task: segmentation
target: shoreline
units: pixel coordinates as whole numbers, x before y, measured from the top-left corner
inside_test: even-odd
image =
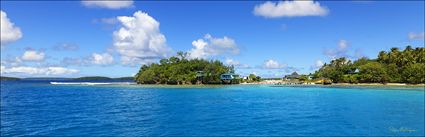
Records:
[[[329,85],[332,86],[393,86],[410,87],[425,87],[425,84],[415,84],[399,83],[388,83],[384,84],[380,83],[359,83],[355,84],[349,83],[336,83],[334,84]]]
[[[329,85],[317,84],[312,83],[314,84],[296,84],[294,85],[303,86],[310,86],[314,85],[329,86],[388,86],[407,87],[425,87],[425,85],[424,83],[418,84],[398,83],[385,83],[387,84],[379,83],[333,83]],[[279,80],[266,80],[264,81],[248,83],[239,83],[242,85],[275,85],[280,84],[284,86],[285,86],[285,81]]]
[[[377,83],[363,83],[357,84],[343,83],[339,83],[330,85],[314,84],[308,84],[288,85],[283,85],[267,84],[259,82],[255,82],[257,83],[251,83],[231,84],[204,84],[198,85],[194,84],[190,85],[189,84],[185,85],[177,85],[157,84],[140,84],[122,85],[124,86],[145,87],[160,87],[181,88],[194,88],[192,87],[201,88],[208,88],[212,87],[212,88],[232,86],[263,86],[261,85],[268,86],[272,86],[293,87],[309,87],[313,86],[328,87],[402,87],[419,88],[424,87],[425,89],[425,84],[409,85],[411,84],[386,84],[388,85]],[[115,84],[110,84],[113,85]]]
[[[338,86],[344,87],[345,86],[373,86],[394,87],[424,87],[425,89],[425,84],[418,84],[396,83],[385,83],[387,84],[379,83],[356,83],[358,84],[352,83],[333,83],[329,85],[317,84],[312,83],[296,84],[287,84],[286,85],[284,81],[276,80],[264,80],[266,81],[254,82],[250,83],[230,84],[183,84],[179,85],[163,84],[138,84],[134,82],[114,82],[104,81],[106,82],[101,81],[97,81],[89,82],[90,81],[82,82],[61,82],[56,82],[54,81],[48,82],[52,85],[123,85],[144,86],[153,86],[174,87],[220,87],[227,86],[246,85],[265,85],[286,86],[323,86],[327,87]]]

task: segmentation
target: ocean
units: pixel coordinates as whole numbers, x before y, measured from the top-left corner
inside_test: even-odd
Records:
[[[424,88],[396,87],[340,87],[318,86],[284,86],[277,87],[269,85],[237,85],[215,86],[164,86],[117,84],[52,84],[47,80],[24,80],[22,81],[1,81],[1,136],[116,136],[220,136],[274,136],[278,135],[301,136],[321,135],[326,136],[424,136]],[[57,81],[66,83],[70,81]]]

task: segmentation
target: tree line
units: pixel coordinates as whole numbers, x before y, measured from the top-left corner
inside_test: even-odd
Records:
[[[344,57],[333,60],[328,64],[325,64],[318,70],[313,74],[313,78],[321,78],[328,79],[335,83],[407,83],[414,84],[425,83],[425,49],[422,47],[418,47],[414,49],[410,46],[407,46],[403,51],[398,48],[391,48],[390,51],[380,51],[376,59],[369,59],[364,57],[359,59],[352,62],[352,61]]]
[[[139,71],[135,76],[135,81],[139,84],[194,84],[198,83],[207,84],[217,84],[221,83],[220,75],[227,72],[234,72],[234,68],[231,66],[226,66],[221,62],[217,60],[192,59],[188,59],[188,54],[183,52],[178,52],[176,56],[173,56],[167,59],[161,59],[158,63],[154,63],[147,65],[142,65]]]

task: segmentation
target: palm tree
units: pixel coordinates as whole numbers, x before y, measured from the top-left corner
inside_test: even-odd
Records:
[[[378,60],[379,62],[384,63],[388,63],[388,55],[385,51],[381,51],[380,53],[379,51]]]

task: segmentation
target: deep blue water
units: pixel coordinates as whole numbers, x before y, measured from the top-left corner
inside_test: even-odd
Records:
[[[249,135],[368,135],[384,136],[415,135],[424,136],[424,88],[373,88],[355,87],[349,88],[327,87],[272,87],[265,85],[247,85],[181,88],[174,87],[138,86],[122,86],[100,85],[96,86],[64,85],[51,85],[46,81],[1,81],[1,136],[18,135],[48,135],[59,136],[63,135],[82,136],[89,135],[93,136],[110,135],[114,136],[153,135]]]

